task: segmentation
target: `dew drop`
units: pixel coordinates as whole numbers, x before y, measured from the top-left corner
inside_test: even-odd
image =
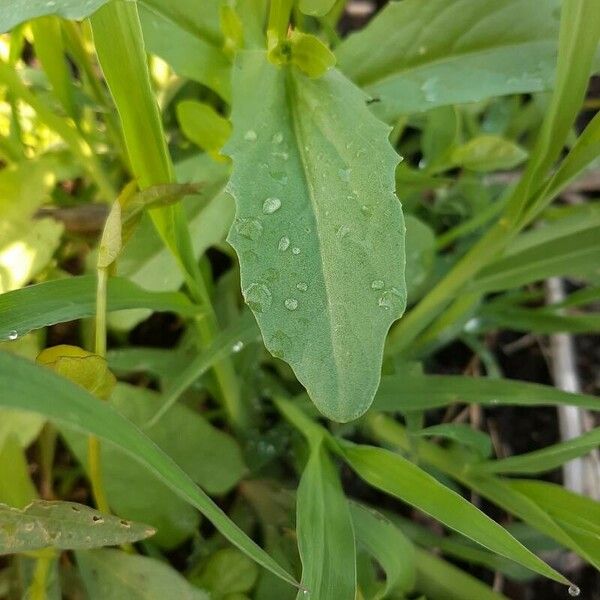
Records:
[[[241,341],[238,341],[234,343],[232,347],[232,352],[234,353],[238,353],[243,349],[244,345],[245,344]]]
[[[278,249],[281,251],[286,251],[288,248],[290,244],[290,239],[286,236],[284,236],[280,238],[278,245]]]
[[[16,340],[18,337],[18,332],[15,330],[11,330],[8,334],[8,339],[11,340]]]
[[[255,142],[257,139],[257,135],[255,131],[253,130],[247,130],[244,136],[244,139],[248,141]]]
[[[342,225],[337,229],[336,234],[337,236],[342,239],[346,237],[350,232],[350,228],[346,225]]]
[[[428,79],[422,84],[421,89],[424,95],[427,102],[433,102],[437,100],[438,93],[437,87],[438,81],[438,77],[433,77]]]
[[[378,290],[383,288],[384,286],[385,285],[383,280],[374,280],[371,284],[371,288],[375,290]]]
[[[351,181],[350,180],[350,178],[352,170],[350,168],[347,168],[343,169],[339,169],[338,173],[341,180],[345,182]]]
[[[297,289],[304,292],[307,291],[308,287],[308,285],[304,282],[299,282],[296,286]]]
[[[281,206],[281,200],[276,197],[268,197],[263,203],[262,209],[264,214],[272,214],[276,212]]]
[[[579,596],[581,592],[579,587],[575,585],[570,585],[568,589],[568,593],[571,597],[575,597]]]
[[[292,249],[292,253],[295,255],[299,255],[301,251],[299,247],[293,247]]]
[[[295,311],[298,307],[298,301],[293,298],[289,298],[285,300],[284,304],[287,309],[291,311]]]
[[[280,132],[278,132],[274,134],[271,141],[275,144],[280,144],[283,140],[283,134]]]
[[[252,283],[244,292],[244,297],[247,304],[255,311],[261,313],[269,309],[272,302],[272,293],[266,285],[257,283]]]
[[[237,232],[242,236],[246,238],[254,241],[258,239],[262,234],[263,228],[261,223],[257,219],[247,218],[237,219],[235,226]]]

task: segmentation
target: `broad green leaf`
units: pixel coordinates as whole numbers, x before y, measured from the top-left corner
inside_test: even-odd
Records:
[[[521,147],[512,141],[498,136],[488,135],[482,135],[473,138],[464,144],[455,148],[450,155],[451,164],[474,171],[486,172],[511,169],[522,163],[527,157],[527,152]]]
[[[562,465],[568,461],[588,453],[600,446],[600,428],[596,428],[580,436],[551,446],[543,449],[516,456],[512,456],[501,460],[490,461],[474,467],[474,472],[510,474],[534,474],[551,470]]]
[[[404,226],[400,204],[394,194],[394,168],[398,161],[387,140],[387,128],[375,120],[365,107],[363,95],[335,69],[318,80],[309,79],[294,68],[271,66],[260,51],[239,54],[234,77],[233,136],[225,150],[233,158],[234,168],[229,188],[237,203],[236,219],[228,237],[239,256],[244,298],[255,314],[269,352],[287,361],[319,409],[332,420],[347,421],[357,418],[369,407],[379,380],[384,338],[392,322],[402,314],[406,296],[404,280]]]
[[[422,146],[423,162],[419,164],[428,170],[428,172],[437,172],[445,169],[445,165],[448,161],[449,154],[457,142],[459,134],[460,126],[459,113],[456,107],[452,106],[444,106],[432,110],[427,113],[427,120],[423,130],[421,145]]]
[[[96,297],[96,276],[86,275],[44,282],[0,295],[0,340],[14,339],[36,329],[58,323],[95,315]],[[125,278],[110,277],[108,281],[108,290],[107,301],[108,311],[136,308],[149,308],[154,310],[169,311],[188,316],[198,315],[200,309],[179,292],[147,292]]]
[[[125,520],[116,516],[103,514],[84,505],[62,501],[48,501],[36,500],[21,510],[0,504],[0,521],[4,525],[0,530],[0,555],[18,553],[50,547],[61,549],[88,549],[111,545],[124,544],[144,539],[154,534],[155,530],[145,525]]]
[[[43,0],[28,0],[24,2],[21,0],[4,0],[0,6],[0,32],[4,32],[9,30],[21,23],[41,16],[50,15],[57,15],[69,19],[82,19],[90,15],[108,0],[57,0],[53,1]]]
[[[184,405],[177,405],[156,424],[143,429],[149,438],[178,464],[192,480],[200,485],[210,493],[221,494],[228,492],[243,476],[246,469],[237,443],[227,434],[213,427],[199,415]],[[101,461],[107,498],[111,506],[121,515],[146,522],[158,528],[156,542],[166,547],[175,546],[192,533],[198,526],[197,514],[169,489],[145,471],[140,470],[136,462],[112,445],[101,445]],[[159,397],[156,393],[120,383],[110,399],[110,404],[122,415],[139,427],[145,426],[149,419],[157,411]],[[87,465],[87,442],[85,437],[65,430],[63,435],[82,465]],[[150,504],[144,501],[149,495],[154,499]]]
[[[495,592],[489,587],[474,577],[466,573],[461,569],[423,550],[416,550],[417,582],[416,586],[419,591],[427,594],[427,598],[445,600],[508,600],[506,596]]]
[[[418,431],[412,432],[413,435],[431,437],[437,436],[450,439],[474,450],[482,457],[487,457],[491,454],[492,448],[491,438],[483,432],[475,429],[468,425],[459,423],[442,423],[444,424],[434,425]]]
[[[554,239],[498,260],[483,270],[471,285],[469,291],[486,292],[514,288],[532,282],[554,276],[576,276],[597,275],[600,271],[600,245],[598,241],[600,234],[600,227],[592,227],[583,231]]]
[[[348,463],[359,476],[371,485],[416,507],[453,529],[495,552],[511,559],[547,577],[563,583],[568,583],[566,579],[528,550],[502,527],[457,493],[446,487],[424,471],[400,455],[381,448],[369,446],[356,446],[345,442],[340,448],[343,455]]]
[[[298,487],[296,528],[300,555],[302,562],[302,583],[308,591],[310,597],[322,600],[354,600],[356,595],[356,573],[355,542],[350,509],[339,480],[338,474],[322,441],[311,442],[311,450]],[[298,598],[303,598],[303,593],[299,591]]]
[[[106,600],[163,600],[170,598],[181,600],[209,600],[209,596],[204,592],[192,586],[171,566],[160,560],[112,549],[102,549],[76,553],[77,564],[86,589],[90,598]]]
[[[556,0],[506,0],[499,4],[496,0],[427,0],[407,0],[389,3],[362,31],[351,36],[336,49],[340,69],[371,95],[380,99],[376,106],[378,113],[391,121],[401,114],[424,111],[439,106],[477,101],[494,96],[548,90],[552,84],[556,59],[560,2]]]
[[[371,600],[376,600],[387,597],[394,590],[408,592],[414,588],[415,580],[415,550],[413,545],[397,527],[384,516],[378,512],[365,506],[352,502],[350,506],[355,535],[357,544],[365,549],[381,566],[386,576],[386,582]]]
[[[193,100],[184,100],[177,105],[177,118],[183,133],[198,146],[208,151],[217,152],[223,147],[230,135],[231,131],[231,125],[228,119],[217,113],[211,105]]]
[[[444,406],[457,402],[474,403],[486,406],[501,405],[545,406],[569,405],[598,410],[600,403],[599,399],[590,395],[570,393],[548,386],[520,381],[504,379],[476,378],[464,376],[426,375],[409,375],[403,374],[399,376],[384,376],[374,403],[374,408],[385,411],[422,410]]]
[[[0,351],[0,386],[4,391],[0,398],[0,406],[32,411],[44,414],[50,419],[87,434],[94,435],[117,446],[135,459],[182,498],[202,512],[226,538],[260,564],[291,584],[296,584],[295,579],[239,529],[227,516],[192,480],[175,462],[129,421],[104,402],[100,402],[86,391],[42,367]],[[51,395],[54,402],[45,401]]]
[[[299,0],[299,7],[302,12],[308,15],[315,16],[323,16],[327,14],[331,9],[335,3],[335,0]]]
[[[225,100],[230,100],[230,65],[225,54],[221,50],[222,41],[220,40],[218,3],[213,1],[206,2],[202,11],[198,10],[196,3],[192,0],[179,0],[175,2],[168,0],[148,0],[140,4],[139,12],[145,43],[148,51],[159,56],[172,66],[179,75],[198,81],[214,90]],[[210,27],[211,21],[216,23],[216,31]]]
[[[255,563],[235,548],[224,548],[210,555],[199,573],[191,573],[188,577],[193,584],[208,591],[212,597],[229,599],[230,595],[250,592],[254,586],[258,577],[258,569]]]
[[[116,379],[108,368],[106,360],[102,356],[86,351],[79,347],[67,345],[60,345],[46,348],[38,355],[36,362],[52,370],[59,375],[79,385],[95,396],[103,400],[107,400],[111,394],[116,384]]]
[[[4,217],[0,223],[0,292],[5,292],[16,289],[26,284],[34,277],[48,264],[59,245],[64,226],[50,218],[45,218],[34,221],[26,219],[11,220]]]
[[[29,473],[29,468],[24,451],[16,435],[12,434],[0,441],[0,507],[4,504],[17,508],[23,508],[37,497],[37,492]]]

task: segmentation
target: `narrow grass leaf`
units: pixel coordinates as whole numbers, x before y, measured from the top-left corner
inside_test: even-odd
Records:
[[[0,399],[1,406],[43,413],[50,419],[82,432],[96,436],[114,444],[130,455],[173,490],[178,495],[202,512],[226,538],[261,565],[289,583],[296,585],[294,578],[290,575],[233,523],[227,516],[176,464],[136,427],[107,404],[99,401],[81,388],[43,368],[4,352],[0,352],[0,387],[5,390]],[[47,397],[53,397],[53,402],[47,402]],[[46,392],[40,396],[41,388]]]
[[[412,505],[487,548],[501,555],[509,558],[545,576],[562,583],[569,583],[565,578],[524,547],[502,527],[461,496],[446,487],[424,471],[400,455],[381,448],[366,446],[356,446],[345,442],[340,448],[343,456],[360,477],[371,485]]]
[[[92,316],[95,314],[96,300],[96,277],[91,275],[87,275],[47,281],[16,290],[0,295],[0,340],[14,339],[36,329],[54,324]],[[150,292],[123,278],[112,277],[108,279],[107,311],[137,308],[174,312],[184,316],[194,316],[199,314],[200,308],[189,301],[183,294],[176,292]]]
[[[341,486],[337,472],[322,441],[311,444],[311,451],[300,482],[297,494],[297,515],[296,524],[299,550],[302,563],[302,584],[308,591],[309,597],[321,600],[354,600],[356,595],[356,564],[354,535],[349,506]],[[304,597],[301,590],[298,595],[299,600]]]

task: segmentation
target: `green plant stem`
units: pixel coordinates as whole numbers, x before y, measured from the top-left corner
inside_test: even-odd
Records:
[[[278,42],[284,40],[287,36],[288,27],[293,4],[293,0],[271,0],[268,27],[268,34],[273,40]]]
[[[119,114],[132,171],[141,189],[154,185],[175,182],[173,168],[166,144],[159,111],[150,82],[140,23],[135,3],[110,2],[102,7],[91,19],[92,29],[97,52],[105,78]],[[201,304],[205,310],[204,319],[194,321],[202,347],[208,345],[214,338],[218,330],[218,324],[206,283],[195,258],[185,215],[180,204],[168,207],[154,209],[149,212],[157,230],[177,261],[183,273],[189,294],[195,302]],[[214,366],[214,371],[221,393],[222,401],[232,426],[239,431],[248,428],[250,421],[248,410],[242,401],[238,382],[231,359],[224,359]]]
[[[97,186],[103,199],[111,202],[115,196],[115,190],[111,182],[104,172],[91,147],[81,135],[73,123],[69,120],[53,113],[45,104],[36,97],[21,80],[15,70],[0,59],[0,84],[6,85],[14,97],[18,97],[33,108],[42,122],[43,122],[60,136],[79,160]]]
[[[109,514],[110,510],[104,489],[101,464],[101,451],[100,440],[95,436],[88,436],[88,469],[92,492],[96,506],[101,511]],[[106,357],[106,301],[108,273],[106,269],[97,269],[96,305],[95,326],[95,333],[94,352],[100,356]]]
[[[27,597],[31,600],[47,600],[47,595],[46,590],[47,584],[47,580],[53,555],[48,555],[47,551],[43,551],[43,554],[37,558],[33,575],[33,579],[28,591]]]

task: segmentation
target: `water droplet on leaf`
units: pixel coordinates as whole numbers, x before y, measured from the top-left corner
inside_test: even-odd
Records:
[[[286,236],[284,236],[280,238],[278,245],[278,249],[281,251],[286,251],[288,248],[290,244],[290,239]]]
[[[238,353],[243,349],[244,345],[245,344],[241,341],[237,341],[237,342],[233,344],[232,348],[232,352],[234,353]]]
[[[287,309],[291,311],[295,311],[298,307],[298,303],[297,299],[289,298],[285,300],[284,304]]]
[[[245,140],[253,142],[257,140],[257,135],[255,131],[253,130],[249,130],[245,132],[244,138]]]
[[[340,179],[345,182],[349,182],[352,170],[350,168],[346,168],[344,169],[340,169],[338,172]]]
[[[255,311],[261,313],[267,310],[271,306],[272,298],[271,292],[265,284],[253,283],[243,292],[246,303]]]
[[[275,144],[280,144],[283,140],[283,134],[280,132],[278,132],[274,134],[271,141]]]
[[[568,589],[568,592],[570,596],[575,597],[579,596],[581,592],[580,588],[578,586],[574,585],[570,585]]]
[[[296,286],[297,289],[301,291],[307,291],[308,287],[308,285],[304,282],[299,282]]]
[[[292,253],[295,255],[299,255],[301,251],[299,247],[293,247],[292,249]]]
[[[347,236],[350,232],[350,228],[346,225],[342,225],[337,229],[336,234],[339,238],[343,238]]]
[[[15,330],[11,330],[8,334],[8,339],[11,340],[16,340],[18,337],[18,332]]]
[[[374,280],[371,285],[371,288],[376,290],[381,289],[385,286],[383,285],[385,285],[383,280]]]
[[[276,197],[269,197],[264,201],[262,209],[264,214],[272,214],[276,212],[281,206],[281,200]]]

